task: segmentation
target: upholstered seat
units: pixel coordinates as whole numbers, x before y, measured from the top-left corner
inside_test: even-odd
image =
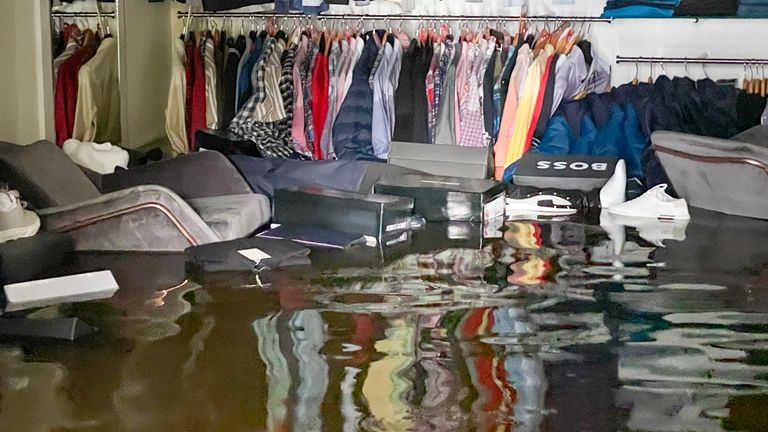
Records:
[[[238,172],[230,165],[224,165],[221,172],[209,166],[208,171],[201,171],[200,164],[188,163],[201,158],[178,161],[164,167],[165,161],[145,170],[117,174],[126,188],[102,194],[77,165],[72,162],[60,149],[50,142],[40,141],[26,147],[0,142],[0,181],[19,191],[41,217],[45,230],[70,233],[78,250],[141,251],[181,251],[190,246],[235,239],[252,233],[270,220],[270,210],[266,198],[253,195],[241,177],[229,178]],[[222,178],[219,187],[195,188],[196,185],[218,182]],[[232,196],[215,194],[222,191],[235,192]],[[207,162],[212,156],[202,156]],[[190,179],[185,184],[178,179]],[[226,216],[219,215],[219,211],[226,212]]]
[[[768,138],[768,134],[763,126],[758,126],[729,140],[705,137],[665,131],[655,132],[652,136],[652,145],[668,176],[679,196],[686,199],[691,206],[712,210],[728,214],[764,219],[768,219]]]

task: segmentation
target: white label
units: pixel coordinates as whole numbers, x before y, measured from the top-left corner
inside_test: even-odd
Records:
[[[503,218],[505,213],[505,196],[506,195],[502,194],[493,200],[485,204],[483,208],[483,218],[486,220],[496,218]]]
[[[385,246],[390,246],[404,241],[408,239],[408,235],[407,233],[403,233],[402,235],[396,238],[386,242]]]
[[[569,168],[575,171],[580,171],[588,169],[595,171],[606,171],[608,167],[608,163],[600,163],[596,162],[591,164],[584,162],[574,162],[569,164],[564,161],[558,161],[554,162],[548,161],[538,161],[536,167],[540,170],[546,170],[550,169],[559,170],[565,170]]]
[[[252,248],[254,249],[240,250],[239,249],[238,253],[250,260],[258,263],[263,260],[271,258],[271,256],[257,248]]]
[[[408,221],[404,221],[399,223],[393,224],[386,226],[385,231],[388,232],[399,230],[403,230],[407,228],[408,228]]]

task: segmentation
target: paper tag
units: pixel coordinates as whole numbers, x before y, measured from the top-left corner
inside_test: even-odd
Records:
[[[238,253],[247,258],[257,263],[263,260],[271,258],[272,257],[261,250],[257,248],[252,248],[254,249],[240,250],[239,249]]]
[[[506,195],[502,194],[493,200],[485,204],[483,208],[483,216],[484,220],[492,219],[497,218],[503,218],[505,213],[505,196]]]

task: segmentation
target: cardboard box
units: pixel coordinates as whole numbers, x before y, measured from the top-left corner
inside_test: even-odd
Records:
[[[376,193],[386,194],[412,198],[415,204],[414,213],[419,216],[423,217],[428,221],[454,221],[481,222],[485,220],[503,217],[505,206],[505,197],[506,185],[492,180],[481,180],[452,177],[445,177],[425,175],[407,175],[397,178],[385,179],[378,183],[374,189]]]
[[[332,190],[320,187],[309,187],[296,190],[277,190],[275,194],[273,223],[308,227],[331,231],[374,237],[381,242],[397,237],[409,229],[412,221],[414,204],[413,199],[405,197],[374,194],[370,195]]]

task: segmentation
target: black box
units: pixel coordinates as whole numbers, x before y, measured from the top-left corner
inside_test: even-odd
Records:
[[[195,131],[195,144],[198,149],[203,149],[217,151],[223,154],[228,155],[240,154],[257,157],[263,157],[254,142],[227,130],[223,131],[207,129]]]
[[[423,217],[428,221],[469,221],[476,222],[504,216],[506,185],[492,180],[481,180],[452,177],[445,177],[413,174],[389,179],[385,179],[375,185],[374,192],[379,193],[413,198],[415,205],[414,211],[416,215]]]
[[[602,188],[614,173],[618,159],[614,157],[581,156],[569,155],[558,155],[528,152],[521,158],[515,171],[513,180],[515,185],[542,188],[551,188],[565,190],[577,190],[588,191]]]
[[[463,178],[485,179],[493,177],[494,169],[493,157],[489,147],[466,147],[450,145],[429,144],[405,142],[391,142],[387,161],[391,164],[413,169],[433,175],[462,177]]]
[[[313,186],[300,189],[283,189],[275,191],[273,223],[311,227],[326,230],[374,237],[381,241],[399,236],[410,227],[413,216],[414,200],[406,197],[382,195],[370,195],[340,191]]]

